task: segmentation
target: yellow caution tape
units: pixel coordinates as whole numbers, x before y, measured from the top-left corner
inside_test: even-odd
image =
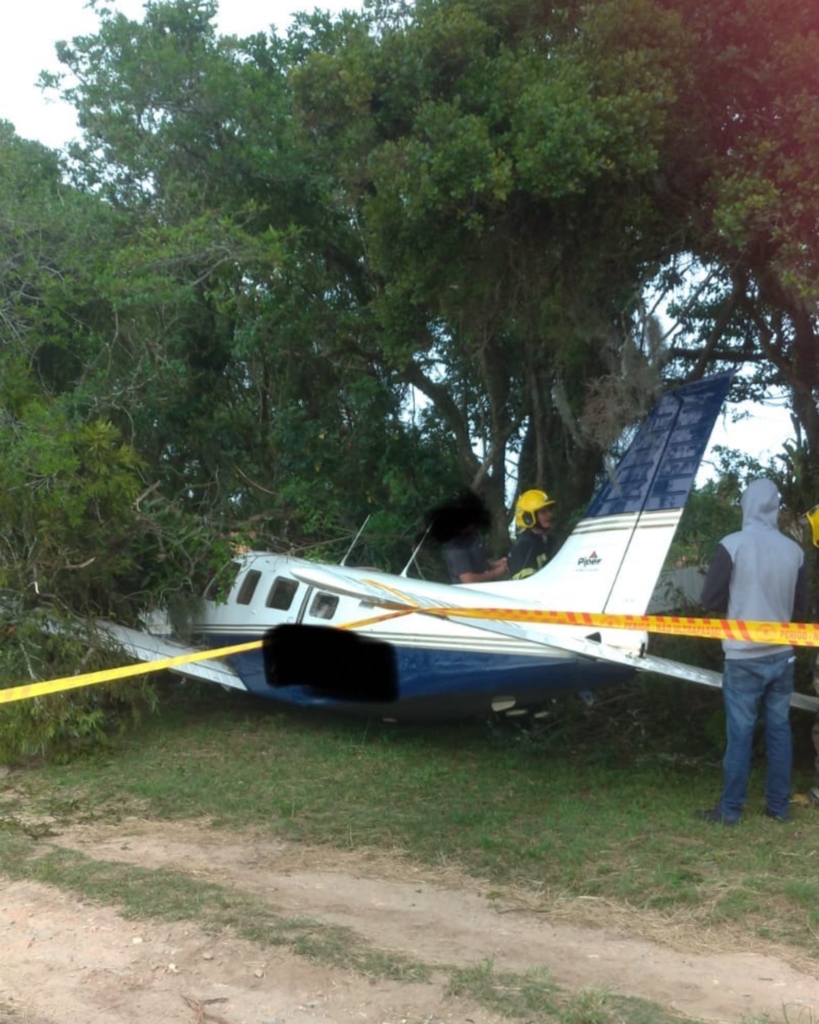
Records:
[[[153,662],[143,663],[41,682],[33,683],[6,689],[0,689],[0,704],[22,700],[68,690],[160,671],[181,665],[208,659],[220,658],[261,648],[264,641],[258,640],[202,652],[193,652],[168,658]]]
[[[670,616],[613,615],[583,612],[560,612],[503,608],[440,608],[418,608],[417,611],[438,616],[468,619],[488,619],[557,625],[565,625],[607,629],[634,630],[673,635],[749,641],[771,644],[819,647],[819,625],[811,623],[795,623]]]
[[[353,631],[369,626],[422,611],[419,606],[413,606],[398,610],[394,610],[372,617],[343,624],[337,627],[342,630]]]
[[[353,630],[413,613],[464,619],[488,619],[539,624],[640,631],[671,635],[750,641],[771,644],[819,647],[819,625],[810,623],[766,622],[673,616],[610,615],[601,613],[544,611],[530,609],[425,607],[413,606],[347,624],[340,628]],[[7,703],[165,670],[203,660],[216,659],[260,649],[264,640],[255,640],[236,645],[189,653],[155,661],[67,677],[0,690],[0,704]]]
[[[413,604],[407,607],[346,624],[340,628],[354,630],[410,614],[426,614],[439,617],[482,620],[487,619],[538,624],[578,626],[599,629],[611,629],[641,631],[672,635],[747,641],[770,644],[819,647],[819,624],[720,619],[677,616],[656,616],[553,611],[496,607],[438,607]]]

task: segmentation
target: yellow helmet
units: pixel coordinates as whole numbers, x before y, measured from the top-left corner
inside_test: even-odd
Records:
[[[518,498],[515,508],[515,523],[518,529],[527,529],[533,527],[536,523],[536,511],[555,503],[555,499],[550,499],[546,492],[538,489],[533,489],[525,492]]]
[[[812,533],[812,539],[814,546],[819,547],[819,505],[817,505],[804,514],[810,525]]]

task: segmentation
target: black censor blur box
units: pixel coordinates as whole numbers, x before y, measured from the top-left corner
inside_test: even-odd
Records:
[[[399,694],[397,668],[394,649],[389,644],[330,627],[285,624],[272,629],[265,635],[262,648],[266,683],[273,687],[306,686],[329,698],[342,701],[388,703],[397,700]]]

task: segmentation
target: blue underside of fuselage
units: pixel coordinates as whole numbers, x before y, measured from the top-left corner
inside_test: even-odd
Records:
[[[347,713],[401,720],[448,719],[488,713],[497,700],[514,701],[514,708],[537,707],[555,696],[571,692],[584,693],[619,684],[632,677],[634,673],[628,666],[570,658],[545,658],[395,646],[394,650],[398,680],[398,700],[386,704],[327,697],[314,686],[273,687],[266,682],[262,653],[254,651],[227,659],[250,693],[296,706],[312,706]],[[208,639],[216,646],[245,642],[251,638],[247,634],[231,636],[220,635]],[[334,678],[348,670],[345,665],[328,664],[327,670]]]

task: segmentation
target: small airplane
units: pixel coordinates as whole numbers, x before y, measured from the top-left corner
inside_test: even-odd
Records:
[[[491,583],[450,585],[360,568],[324,565],[284,555],[250,551],[232,561],[233,579],[225,600],[216,600],[216,584],[212,583],[189,627],[200,652],[236,644],[249,648],[222,658],[204,658],[170,669],[186,677],[219,684],[293,705],[317,707],[391,720],[445,720],[493,712],[539,714],[553,696],[572,691],[582,695],[623,682],[642,670],[719,688],[720,673],[648,655],[645,630],[595,628],[585,624],[508,621],[542,611],[637,616],[645,614],[733,374],[727,372],[681,386],[663,395],[646,417],[620,462],[594,497],[586,513],[550,563],[526,579]],[[156,661],[198,650],[168,637],[107,624],[102,628],[110,640],[141,661]],[[794,705],[814,709],[817,699],[794,694]]]

